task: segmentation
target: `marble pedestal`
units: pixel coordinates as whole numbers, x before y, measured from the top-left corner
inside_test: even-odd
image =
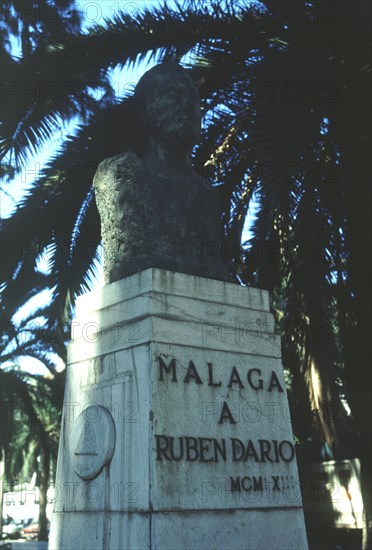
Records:
[[[80,297],[72,330],[58,461],[53,517],[49,548],[69,550],[160,550],[307,549],[307,544],[293,438],[281,359],[280,340],[275,334],[267,292],[212,280],[154,269],[149,269]]]

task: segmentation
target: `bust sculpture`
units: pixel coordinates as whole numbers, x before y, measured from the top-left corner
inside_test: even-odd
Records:
[[[106,283],[110,283],[151,267],[227,281],[232,281],[231,276],[223,261],[220,251],[222,232],[217,191],[194,171],[191,165],[191,150],[200,137],[201,117],[200,101],[197,89],[186,70],[173,63],[162,63],[147,71],[135,87],[135,98],[141,123],[144,128],[147,141],[145,151],[141,158],[131,151],[107,159],[100,163],[94,178],[96,201],[101,220],[101,228],[104,251],[104,270]]]

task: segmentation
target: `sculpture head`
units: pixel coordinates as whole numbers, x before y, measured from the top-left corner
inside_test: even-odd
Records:
[[[172,148],[177,147],[186,151],[196,143],[200,137],[201,115],[200,100],[197,88],[185,69],[173,63],[162,63],[154,67],[145,73],[139,81],[135,90],[135,95],[140,115],[150,136],[158,142]]]

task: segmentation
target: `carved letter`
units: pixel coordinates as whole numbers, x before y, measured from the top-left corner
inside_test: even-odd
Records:
[[[173,437],[169,437],[170,443],[170,452],[171,458],[175,461],[180,461],[183,457],[183,438],[181,437],[178,438],[179,442],[179,456],[177,457],[175,456],[174,447],[174,439]]]
[[[186,460],[189,461],[195,461],[199,459],[198,442],[198,440],[194,437],[185,437],[186,447]],[[190,451],[191,451],[195,452],[193,456],[190,455]]]
[[[190,361],[186,375],[184,379],[184,383],[189,383],[190,378],[193,378],[197,384],[201,384],[203,383],[199,375],[193,362],[191,361]]]
[[[275,462],[279,462],[278,451],[278,442],[277,440],[273,440],[275,456]]]
[[[261,462],[265,462],[266,461],[265,459],[266,457],[269,462],[273,462],[272,458],[269,455],[269,453],[271,449],[271,445],[269,441],[265,440],[259,440],[261,455]]]
[[[240,481],[240,477],[235,478],[235,481],[234,478],[230,477],[231,485],[231,492],[240,492],[241,490]]]
[[[293,444],[289,441],[285,440],[283,441],[281,441],[279,445],[279,454],[283,461],[289,462],[294,459],[295,451]],[[285,457],[283,451],[283,446],[286,445],[289,447],[290,456],[289,457]]]
[[[242,383],[238,372],[236,368],[237,367],[233,367],[231,373],[230,380],[228,386],[230,388],[231,388],[233,383],[237,383],[238,384],[240,388],[244,388],[243,384]]]
[[[244,459],[244,461],[247,461],[249,457],[250,457],[254,458],[255,462],[259,462],[260,461],[256,451],[253,443],[251,439],[250,441],[249,439],[245,454]]]
[[[251,479],[250,477],[243,477],[242,480],[242,487],[244,491],[249,491],[253,488],[252,487],[251,485],[245,485],[246,481],[249,483],[250,483]]]
[[[163,381],[163,371],[167,372],[168,374],[172,371],[172,382],[177,382],[176,373],[176,368],[175,359],[173,358],[170,363],[168,367],[160,356],[159,358],[158,356],[160,372],[160,376],[159,377],[160,381]]]
[[[221,412],[220,418],[218,423],[223,423],[224,420],[229,420],[230,424],[236,424],[236,422],[233,417],[231,412],[226,402],[227,401],[224,401],[223,406]]]
[[[215,383],[213,380],[213,364],[211,363],[207,363],[208,367],[209,379],[208,385],[211,386],[217,387],[221,386],[222,382]]]
[[[255,368],[251,368],[253,369],[248,370],[247,377],[249,385],[254,389],[258,390],[262,390],[263,388],[263,380],[260,378],[258,380],[258,385],[253,384],[252,379],[252,373],[254,372],[258,374],[259,376],[262,374],[261,373],[260,369]]]
[[[222,446],[219,444],[217,440],[213,438],[214,448],[214,461],[218,463],[218,454],[220,454],[222,459],[226,462],[226,444],[225,439],[221,439],[221,442]]]
[[[273,491],[276,490],[280,491],[280,488],[278,483],[279,481],[279,476],[271,476],[274,484],[273,485]]]
[[[210,443],[213,439],[199,437],[198,440],[199,440],[200,456],[200,462],[211,462],[213,461],[213,457],[206,458],[204,453],[208,453],[210,450]]]
[[[253,476],[253,485],[254,483],[253,490],[255,491],[259,491],[257,490],[263,491],[262,476],[259,476],[258,480],[257,478]]]
[[[167,454],[166,452],[168,448],[169,444],[169,438],[166,436],[161,436],[155,435],[156,441],[156,451],[157,453],[156,460],[162,460],[162,454],[166,460],[171,460],[171,459]]]
[[[243,459],[244,451],[244,446],[243,442],[239,439],[235,438],[231,438],[232,446],[232,453],[233,455],[232,460],[235,461],[240,461]],[[240,454],[238,457],[237,453],[240,449]]]
[[[272,392],[273,387],[277,387],[279,392],[283,392],[282,386],[281,386],[275,371],[272,371],[270,382],[269,386],[268,391]]]

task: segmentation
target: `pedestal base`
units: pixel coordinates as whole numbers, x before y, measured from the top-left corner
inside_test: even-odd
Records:
[[[292,431],[281,361],[280,342],[274,331],[267,292],[212,280],[154,269],[150,269],[79,298],[70,347],[50,543],[49,550],[109,550],[261,549],[307,549],[306,537]]]

